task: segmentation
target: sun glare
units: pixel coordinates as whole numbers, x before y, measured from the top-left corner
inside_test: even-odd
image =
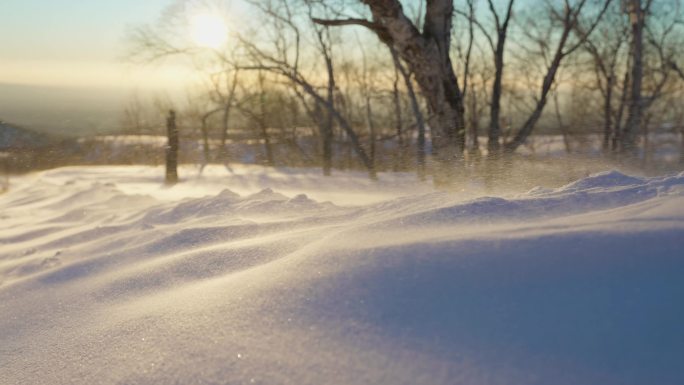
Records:
[[[218,48],[226,42],[228,34],[228,29],[225,20],[218,15],[209,13],[203,13],[192,17],[190,25],[190,32],[192,41],[199,46],[210,48]]]

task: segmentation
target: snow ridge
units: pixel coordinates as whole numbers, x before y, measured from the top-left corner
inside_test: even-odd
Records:
[[[407,188],[416,182],[382,175],[374,200],[350,206],[343,194],[362,194],[370,188],[362,175],[340,174],[346,187],[291,170],[266,172],[236,166],[234,184],[211,175],[167,189],[160,188],[156,171],[133,168],[72,168],[55,170],[13,181],[15,187],[0,200],[0,383],[151,384],[155,383],[412,384],[604,384],[683,383],[679,357],[684,356],[684,310],[679,304],[684,294],[682,241],[684,234],[684,174],[652,178],[635,177],[612,171],[596,174],[555,189],[536,188],[525,194],[477,197]],[[330,203],[319,197],[339,197]]]

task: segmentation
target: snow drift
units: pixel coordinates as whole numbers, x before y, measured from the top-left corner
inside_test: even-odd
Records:
[[[684,356],[684,174],[655,178],[630,177],[615,171],[597,174],[556,189],[538,188],[524,194],[482,197],[436,192],[405,175],[382,175],[378,185],[352,173],[325,180],[312,172],[270,171],[241,166],[229,175],[218,169],[168,190],[159,186],[160,169],[136,167],[61,168],[13,180],[13,190],[0,197],[0,381],[4,384],[493,384],[683,384],[681,361]]]

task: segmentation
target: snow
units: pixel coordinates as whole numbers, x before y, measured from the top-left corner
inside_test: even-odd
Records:
[[[11,189],[0,197],[0,384],[684,384],[681,362],[684,357],[684,173],[658,177],[635,177],[612,171],[592,175],[558,188],[535,188],[527,192],[441,192],[407,174],[380,174],[380,182],[369,181],[363,173],[340,172],[333,178],[322,178],[318,170],[268,169],[252,166],[208,167],[201,177],[192,169],[181,170],[187,179],[172,188],[161,185],[162,168],[135,166],[62,168],[11,179]]]

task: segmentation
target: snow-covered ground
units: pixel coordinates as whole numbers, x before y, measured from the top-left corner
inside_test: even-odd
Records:
[[[489,197],[468,189],[459,193],[438,192],[409,175],[381,175],[378,183],[368,181],[363,174],[341,173],[329,180],[318,176],[318,171],[272,170],[237,165],[232,174],[221,168],[208,168],[202,177],[193,176],[171,189],[161,186],[162,169],[147,167],[78,167],[58,169],[13,179],[10,191],[0,197],[0,384],[660,384],[684,384],[684,174],[642,179],[612,172],[593,175],[562,187]]]

